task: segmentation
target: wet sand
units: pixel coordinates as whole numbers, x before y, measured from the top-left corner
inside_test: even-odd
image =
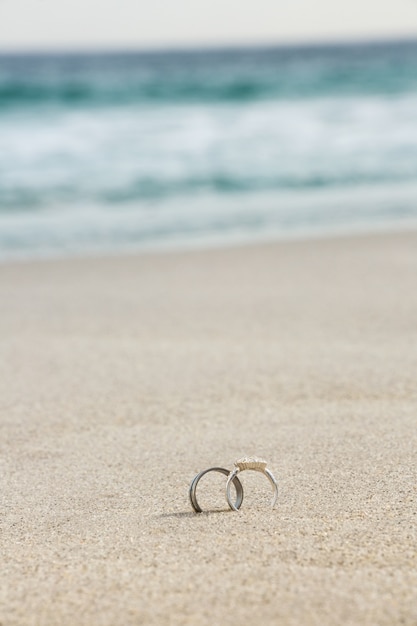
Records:
[[[143,255],[134,257],[45,261],[0,265],[0,474],[1,508],[0,625],[110,626],[203,624],[368,625],[417,625],[417,232],[280,243],[230,249]],[[230,468],[237,457],[254,454],[266,458],[281,487],[276,510],[269,509],[270,487],[263,475],[242,473],[245,497],[240,513],[227,510],[222,476],[209,475],[200,485],[199,498],[207,513],[193,514],[187,497],[188,484],[198,471],[215,464]]]

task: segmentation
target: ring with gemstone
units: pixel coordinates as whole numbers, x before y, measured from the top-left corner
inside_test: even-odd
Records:
[[[197,500],[196,489],[199,482],[202,477],[209,472],[213,471],[218,472],[230,477],[231,472],[227,469],[219,467],[212,467],[198,473],[191,482],[189,489],[189,495],[191,504],[195,512],[199,513],[203,512]],[[236,476],[230,479],[229,489],[227,493],[227,500],[229,505],[233,510],[238,511],[242,505],[243,499],[243,487],[238,477]],[[232,481],[236,490],[236,499],[234,503],[232,502],[231,487]]]
[[[263,473],[271,483],[274,493],[271,505],[274,507],[278,497],[278,485],[276,480],[273,475],[267,467],[267,462],[262,459],[254,457],[245,457],[238,460],[234,463],[235,469],[230,472],[228,478],[226,485],[226,495],[229,506],[234,510],[237,511],[238,509],[232,501],[231,492],[231,485],[236,479],[239,472],[246,470],[250,470]]]

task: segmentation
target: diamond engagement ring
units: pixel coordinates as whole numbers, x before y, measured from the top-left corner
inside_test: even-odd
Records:
[[[195,512],[199,513],[203,512],[197,500],[196,493],[197,484],[203,476],[209,472],[213,471],[221,473],[228,477],[229,488],[227,494],[227,500],[229,505],[233,510],[238,511],[243,501],[243,488],[238,476],[230,477],[231,472],[227,469],[219,467],[212,467],[198,473],[191,482],[189,490],[189,496],[191,504]],[[236,499],[234,503],[232,502],[231,489],[231,485],[232,481],[236,490]]]
[[[263,473],[268,478],[272,485],[274,493],[271,505],[273,508],[276,503],[278,495],[278,485],[272,473],[267,468],[267,462],[262,459],[254,457],[245,457],[238,460],[234,463],[235,469],[229,473],[226,485],[226,494],[228,503],[231,509],[238,511],[238,507],[236,507],[232,500],[231,493],[231,485],[236,479],[239,472],[246,470],[250,470]]]

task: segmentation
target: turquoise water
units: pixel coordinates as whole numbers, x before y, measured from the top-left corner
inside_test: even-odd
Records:
[[[175,246],[195,246],[280,237],[401,227],[417,221],[417,42],[366,45],[114,54],[0,55],[0,258],[85,254]]]

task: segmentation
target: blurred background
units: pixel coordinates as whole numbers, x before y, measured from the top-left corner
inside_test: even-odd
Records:
[[[278,238],[405,228],[417,224],[417,1],[352,2],[348,8],[339,2],[297,0],[290,5],[269,0],[236,4],[235,0],[207,4],[172,0],[168,8],[158,1],[151,7],[129,0],[116,3],[74,2],[60,8],[50,0],[0,0],[0,259],[47,257],[59,255],[96,254],[164,248],[206,246]]]

